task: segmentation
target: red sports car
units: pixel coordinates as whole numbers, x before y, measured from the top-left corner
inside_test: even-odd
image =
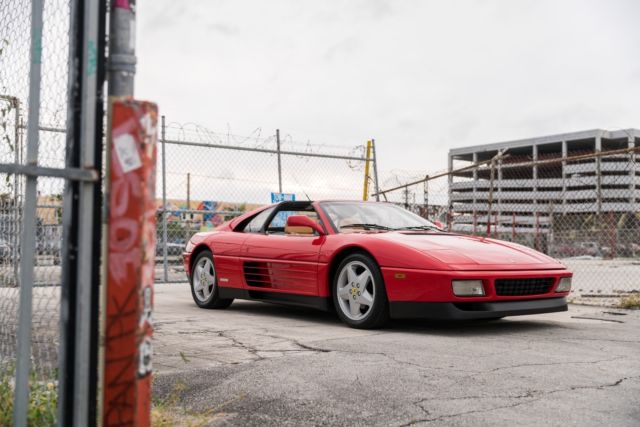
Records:
[[[563,311],[567,310],[566,297],[570,291],[572,273],[556,260],[524,246],[508,242],[445,232],[430,222],[393,204],[373,202],[347,201],[298,202],[284,202],[259,209],[236,218],[212,231],[195,234],[185,247],[184,264],[189,277],[193,299],[202,308],[226,308],[237,298],[298,305],[326,310],[334,308],[345,323],[356,328],[379,328],[390,318],[465,319],[492,319],[506,316]]]

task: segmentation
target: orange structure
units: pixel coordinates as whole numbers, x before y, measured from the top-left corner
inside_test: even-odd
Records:
[[[119,100],[112,103],[112,119],[110,137],[108,195],[108,244],[107,255],[104,348],[103,411],[103,426],[148,426],[150,422],[151,390],[152,318],[155,246],[156,242],[155,169],[157,145],[157,107],[152,103],[129,100]]]

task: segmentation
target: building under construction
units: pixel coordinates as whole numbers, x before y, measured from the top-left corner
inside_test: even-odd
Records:
[[[556,249],[571,240],[584,246],[593,240],[598,240],[593,246],[624,247],[615,237],[592,237],[604,221],[625,228],[636,228],[638,207],[640,203],[640,166],[636,161],[640,147],[640,129],[610,131],[592,130],[498,143],[451,149],[449,156],[449,197],[450,223],[453,231],[477,234],[488,234],[525,243],[543,250],[556,241]]]

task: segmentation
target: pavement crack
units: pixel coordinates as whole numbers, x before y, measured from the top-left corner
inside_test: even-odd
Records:
[[[590,361],[564,361],[560,362],[538,363],[529,363],[513,365],[498,367],[492,369],[480,371],[475,372],[461,378],[465,378],[472,377],[478,375],[488,374],[499,371],[524,367],[556,366],[561,365],[580,365],[584,364],[588,365],[602,363],[617,361],[626,357],[620,356],[613,358],[609,359],[605,359]]]
[[[291,340],[291,342],[304,349],[317,352],[328,353],[333,351],[333,350],[316,347],[311,346],[306,344],[303,344],[296,340]]]
[[[473,414],[477,413],[481,413],[490,412],[495,410],[511,408],[534,402],[543,399],[541,397],[534,399],[529,399],[529,400],[509,405],[504,405],[491,408],[482,409],[466,411],[458,413],[443,415],[437,417],[431,418],[426,418],[417,420],[413,420],[400,426],[401,427],[407,427],[412,426],[416,424],[426,422],[426,423],[437,422],[444,419],[450,418],[454,418],[460,416]],[[420,404],[417,406],[421,406]]]
[[[215,333],[220,337],[231,341],[231,345],[234,347],[241,348],[253,355],[260,361],[266,358],[257,353],[261,350],[259,350],[254,347],[248,345],[244,343],[238,339],[230,335],[225,331],[216,331]]]
[[[507,395],[466,396],[456,397],[443,397],[423,399],[412,403],[428,412],[428,410],[423,406],[425,402],[444,400],[459,400],[482,399],[526,399],[526,400],[507,405],[502,405],[494,407],[460,412],[442,415],[431,418],[424,418],[413,420],[401,425],[400,427],[407,427],[422,423],[438,422],[444,419],[451,418],[478,413],[484,413],[502,409],[511,408],[539,401],[550,395],[560,393],[564,393],[572,391],[589,389],[600,390],[616,387],[628,380],[640,378],[640,375],[620,378],[613,382],[604,384],[579,386],[574,386],[566,388],[546,391],[529,391],[524,394],[511,396]]]

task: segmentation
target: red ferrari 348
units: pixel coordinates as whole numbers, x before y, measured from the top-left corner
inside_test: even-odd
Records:
[[[445,232],[432,223],[393,204],[355,201],[284,202],[259,209],[236,218],[211,231],[194,235],[187,244],[184,255],[185,270],[188,274],[194,301],[201,308],[223,309],[229,306],[235,298],[297,305],[335,311],[348,326],[359,328],[379,328],[390,318],[464,319],[495,319],[508,316],[563,311],[567,310],[566,297],[570,291],[572,273],[556,260],[527,247],[504,241]]]

